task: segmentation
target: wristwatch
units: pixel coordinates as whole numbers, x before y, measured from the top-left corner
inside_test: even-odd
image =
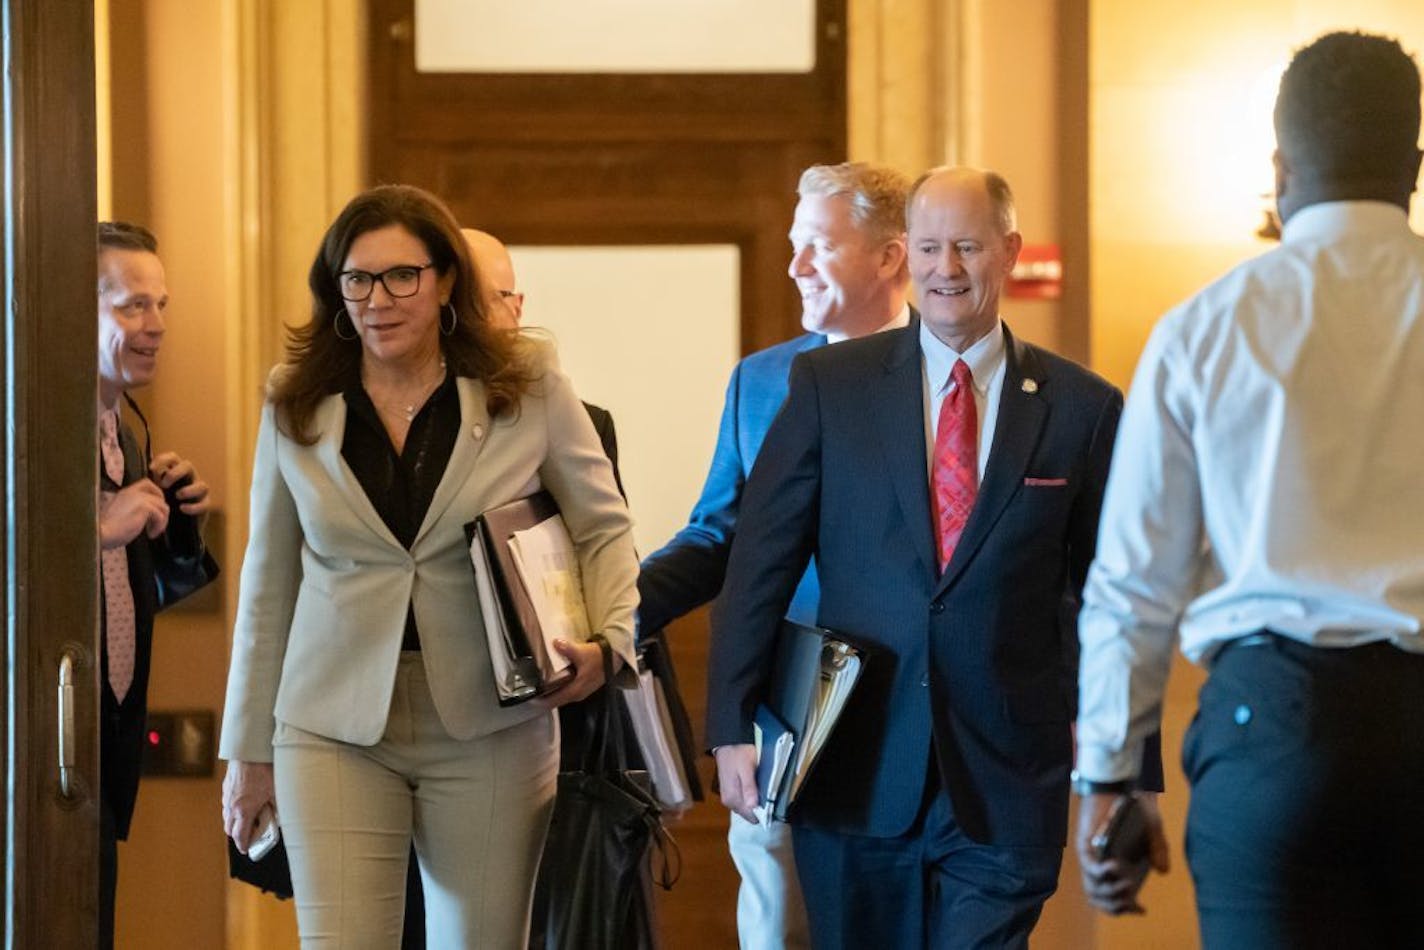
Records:
[[[1135,781],[1128,779],[1109,781],[1097,781],[1085,778],[1076,769],[1071,772],[1070,780],[1073,793],[1080,796],[1097,795],[1129,795],[1136,789]]]

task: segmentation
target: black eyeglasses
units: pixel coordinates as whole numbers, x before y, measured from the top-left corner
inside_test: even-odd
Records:
[[[360,302],[368,300],[379,281],[392,298],[409,298],[419,292],[421,272],[434,266],[431,262],[421,265],[401,265],[376,273],[359,270],[347,270],[338,274],[337,278],[342,298],[351,302]]]

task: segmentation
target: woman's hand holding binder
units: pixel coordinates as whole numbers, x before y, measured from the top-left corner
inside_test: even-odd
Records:
[[[550,709],[584,699],[604,685],[605,679],[602,651],[597,638],[581,643],[572,642],[560,638],[553,641],[554,649],[569,660],[575,671],[575,675],[533,702]],[[612,664],[615,675],[623,663],[622,658],[614,652],[612,659]]]

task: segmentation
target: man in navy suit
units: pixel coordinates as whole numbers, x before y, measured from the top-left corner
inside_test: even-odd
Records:
[[[798,185],[799,200],[790,232],[792,257],[788,272],[802,294],[804,335],[745,357],[732,371],[713,460],[700,498],[685,528],[643,563],[640,579],[639,631],[650,635],[680,616],[716,597],[722,586],[746,480],[772,419],[786,397],[788,368],[797,354],[837,341],[909,323],[903,208],[910,180],[893,169],[859,163],[808,167]],[[738,902],[738,925],[741,947],[771,949],[807,946],[805,913],[793,870],[789,835],[785,826],[732,815],[728,844],[742,879]],[[797,569],[799,583],[789,613],[810,623],[815,619],[818,592],[815,571]]]
[[[908,204],[909,261],[920,318],[904,329],[801,356],[792,366],[788,397],[749,479],[724,590],[713,614],[707,742],[715,746],[723,801],[748,818],[757,802],[751,719],[767,688],[777,628],[804,566],[814,557],[821,583],[818,622],[873,649],[851,701],[793,807],[794,848],[816,948],[1024,946],[1045,901],[1055,889],[1066,837],[1077,643],[1073,609],[1094,549],[1098,513],[1122,398],[1113,386],[1069,361],[1015,338],[999,319],[999,295],[1021,249],[1010,189],[999,175],[971,169],[936,169],[917,181]]]

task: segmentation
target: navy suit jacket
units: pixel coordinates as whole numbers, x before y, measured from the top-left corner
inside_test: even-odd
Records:
[[[789,369],[796,355],[824,345],[826,336],[808,333],[743,358],[735,367],[728,385],[715,450],[702,493],[685,526],[670,541],[643,561],[638,584],[639,595],[638,630],[650,635],[691,610],[714,599],[722,587],[746,481],[772,422],[787,395]],[[818,592],[814,566],[805,569],[789,612],[798,619],[813,623]]]
[[[1115,387],[1071,362],[1006,335],[1006,369],[994,438],[976,502],[947,571],[938,571],[930,511],[918,319],[911,326],[805,354],[792,367],[789,396],[768,437],[747,486],[723,595],[714,610],[709,673],[708,745],[751,742],[753,709],[765,694],[778,624],[806,562],[815,556],[821,584],[819,622],[874,647],[860,684],[793,809],[792,820],[835,831],[889,838],[909,831],[924,800],[931,763],[936,763],[959,826],[973,840],[1006,846],[1062,846],[1066,840],[1077,666],[1076,602],[1094,551],[1099,510],[1123,396]]]

